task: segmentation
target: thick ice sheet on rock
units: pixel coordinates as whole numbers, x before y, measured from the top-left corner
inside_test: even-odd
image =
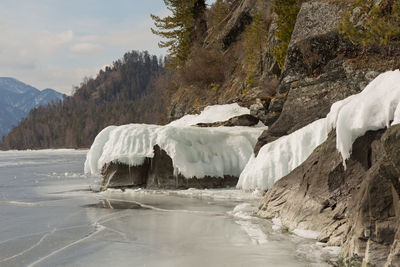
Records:
[[[239,176],[251,155],[258,137],[266,128],[232,127],[201,128],[188,126],[201,122],[213,122],[228,119],[232,116],[248,113],[248,109],[242,108],[236,104],[226,105],[208,107],[202,114],[185,116],[178,122],[163,126],[139,124],[124,125],[119,127],[111,126],[104,129],[96,138],[87,156],[85,167],[85,173],[99,174],[104,164],[111,162],[118,162],[127,164],[131,166],[137,166],[143,164],[145,158],[152,158],[154,154],[153,147],[158,144],[172,158],[175,174],[179,173],[188,178],[194,177],[201,178],[208,176],[221,177],[228,175]],[[221,116],[220,112],[227,112]]]
[[[327,139],[328,132],[327,130],[326,119],[321,119],[289,135],[282,137],[277,140],[262,147],[257,157],[253,154],[241,175],[237,187],[243,189],[267,189],[272,187],[272,186],[277,180],[286,175],[303,162],[312,152],[316,147]]]
[[[343,101],[337,102],[332,106],[337,109],[336,115],[331,112],[328,116],[329,124],[333,125],[336,129],[337,139],[337,148],[343,157],[344,161],[350,157],[353,142],[359,137],[364,135],[368,131],[382,129],[390,126],[391,121],[395,124],[400,122],[398,116],[400,112],[400,70],[386,72],[380,75],[367,86],[361,93],[354,95]],[[397,115],[395,119],[395,114]]]
[[[103,165],[110,162],[119,162],[133,166],[142,165],[145,159],[154,157],[153,147],[158,144],[172,158],[175,174],[179,173],[188,178],[195,177],[200,178],[207,176],[223,177],[225,175],[239,176],[251,155],[258,137],[264,129],[260,128],[238,127],[199,128],[195,127],[182,127],[147,125],[132,124],[123,126],[106,128],[96,138],[87,156],[85,167],[85,173],[99,174]]]
[[[363,135],[368,131],[381,129],[394,124],[400,123],[400,70],[386,72],[380,75],[374,80],[360,93],[349,97],[333,104],[329,113],[325,119],[318,120],[291,134],[283,137],[262,147],[257,157],[253,155],[246,166],[239,179],[238,188],[247,189],[268,189],[278,180],[289,173],[307,159],[314,149],[325,141],[329,132],[333,129],[336,129],[336,137],[337,149],[341,153],[344,166],[351,153],[352,145],[357,138]]]

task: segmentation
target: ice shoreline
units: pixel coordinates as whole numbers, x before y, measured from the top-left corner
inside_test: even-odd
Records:
[[[235,205],[231,211],[225,212],[229,216],[233,218],[254,243],[260,245],[268,243],[269,234],[262,230],[263,226],[266,222],[271,225],[271,229],[276,233],[283,233],[289,235],[289,237],[298,241],[304,240],[313,240],[316,242],[307,248],[303,247],[308,253],[312,251],[312,255],[315,259],[319,257],[330,267],[330,262],[334,262],[340,257],[341,247],[333,246],[327,246],[326,244],[318,242],[317,238],[320,233],[313,231],[301,229],[295,229],[292,231],[286,231],[279,218],[275,218],[270,220],[257,216],[258,204],[263,198],[262,192],[258,191],[245,191],[234,188],[222,189],[201,189],[173,190],[150,190],[138,188],[136,189],[108,189],[99,193],[99,197],[103,197],[110,200],[127,201],[135,195],[157,195],[176,196],[182,198],[183,200],[192,198],[201,200],[220,201],[224,202],[228,201]],[[144,204],[144,207],[166,212],[170,211],[175,212],[192,212],[188,210],[162,210]],[[140,205],[139,201],[135,203]]]

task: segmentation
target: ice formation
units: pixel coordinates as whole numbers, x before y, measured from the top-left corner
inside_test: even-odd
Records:
[[[239,180],[237,187],[244,189],[266,189],[271,188],[274,183],[280,178],[286,175],[303,162],[312,152],[317,146],[327,139],[326,119],[321,119],[289,135],[280,138],[273,142],[262,147],[257,157],[253,154],[242,173]]]
[[[146,157],[151,159],[154,155],[153,146],[158,145],[172,158],[175,174],[179,173],[188,178],[194,177],[201,178],[207,176],[221,177],[228,175],[239,176],[251,155],[258,137],[265,128],[235,127],[220,127],[202,128],[189,126],[201,122],[213,122],[228,119],[236,115],[248,114],[248,109],[242,108],[235,104],[229,105],[207,107],[200,115],[188,115],[177,121],[165,126],[138,124],[130,124],[117,127],[113,126],[108,127],[98,134],[87,156],[85,167],[85,173],[99,174],[104,164],[111,162],[118,162],[134,166],[142,165]]]
[[[253,154],[240,177],[237,187],[244,189],[268,189],[278,180],[289,173],[306,160],[313,150],[327,139],[328,134],[331,130],[336,129],[336,145],[338,150],[342,156],[344,165],[350,156],[353,142],[368,131],[381,129],[396,124],[400,123],[400,70],[384,72],[375,79],[360,93],[349,97],[333,104],[329,113],[326,118],[316,121],[292,133],[262,147],[256,158]]]

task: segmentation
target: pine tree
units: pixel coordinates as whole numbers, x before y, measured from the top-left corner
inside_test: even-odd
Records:
[[[274,11],[277,15],[277,29],[275,33],[276,38],[280,41],[280,44],[272,49],[271,52],[272,56],[276,59],[280,69],[283,69],[288,48],[297,18],[297,15],[300,9],[298,4],[299,0],[275,0]]]
[[[214,27],[217,27],[217,30],[220,30],[221,26],[221,22],[226,18],[229,12],[230,4],[224,0],[216,0],[214,4],[212,5],[211,9],[212,23]]]
[[[349,12],[346,13],[343,20],[339,25],[339,32],[342,34],[354,44],[359,44],[364,47],[372,47],[385,46],[394,38],[400,36],[400,2],[388,0],[378,2],[371,0],[356,0],[351,7],[354,11],[356,8],[361,11],[361,14],[365,14],[361,20],[360,26],[355,26],[351,17],[353,13]]]
[[[247,58],[246,57],[246,62],[248,66],[246,70],[246,83],[251,87],[255,85],[256,76],[258,72],[263,72],[263,64],[264,66],[263,58],[263,54],[265,47],[267,43],[268,36],[267,23],[262,14],[260,12],[254,16],[252,24],[246,27],[244,35],[245,40],[244,45]]]
[[[151,28],[153,33],[167,39],[166,41],[159,41],[159,48],[168,48],[169,56],[169,64],[175,67],[183,66],[189,55],[191,45],[195,38],[195,32],[197,20],[202,16],[206,8],[205,0],[163,0],[167,8],[172,14],[169,16],[162,18],[152,14],[151,16],[157,29]]]

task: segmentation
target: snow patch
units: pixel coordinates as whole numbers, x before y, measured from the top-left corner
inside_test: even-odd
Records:
[[[281,230],[283,225],[280,219],[281,218],[273,218],[272,221],[273,224],[272,229],[275,231]]]
[[[255,203],[243,203],[236,205],[232,211],[228,212],[228,214],[235,218],[235,223],[241,226],[244,232],[249,236],[253,243],[260,245],[265,244],[268,242],[267,236],[261,228],[260,222],[257,222],[258,218],[253,217],[257,210]]]
[[[309,230],[298,229],[294,229],[292,232],[296,235],[307,239],[317,239],[320,234],[320,232]]]
[[[267,144],[262,147],[257,157],[253,154],[245,168],[240,176],[237,187],[243,189],[266,189],[271,188],[276,181],[288,174],[306,160],[316,147],[323,143],[327,138],[330,131],[336,128],[336,145],[343,158],[343,163],[346,168],[346,161],[350,156],[353,143],[359,137],[363,135],[368,131],[381,129],[396,124],[400,124],[400,70],[384,72],[375,79],[360,93],[349,97],[333,104],[329,113],[326,118],[318,120],[296,131],[289,135],[282,137],[275,141]]]
[[[244,203],[237,205],[233,210],[233,211],[228,212],[228,214],[238,219],[245,220],[250,220],[254,217],[251,215],[254,215],[256,213],[257,209],[255,206],[249,203]]]

